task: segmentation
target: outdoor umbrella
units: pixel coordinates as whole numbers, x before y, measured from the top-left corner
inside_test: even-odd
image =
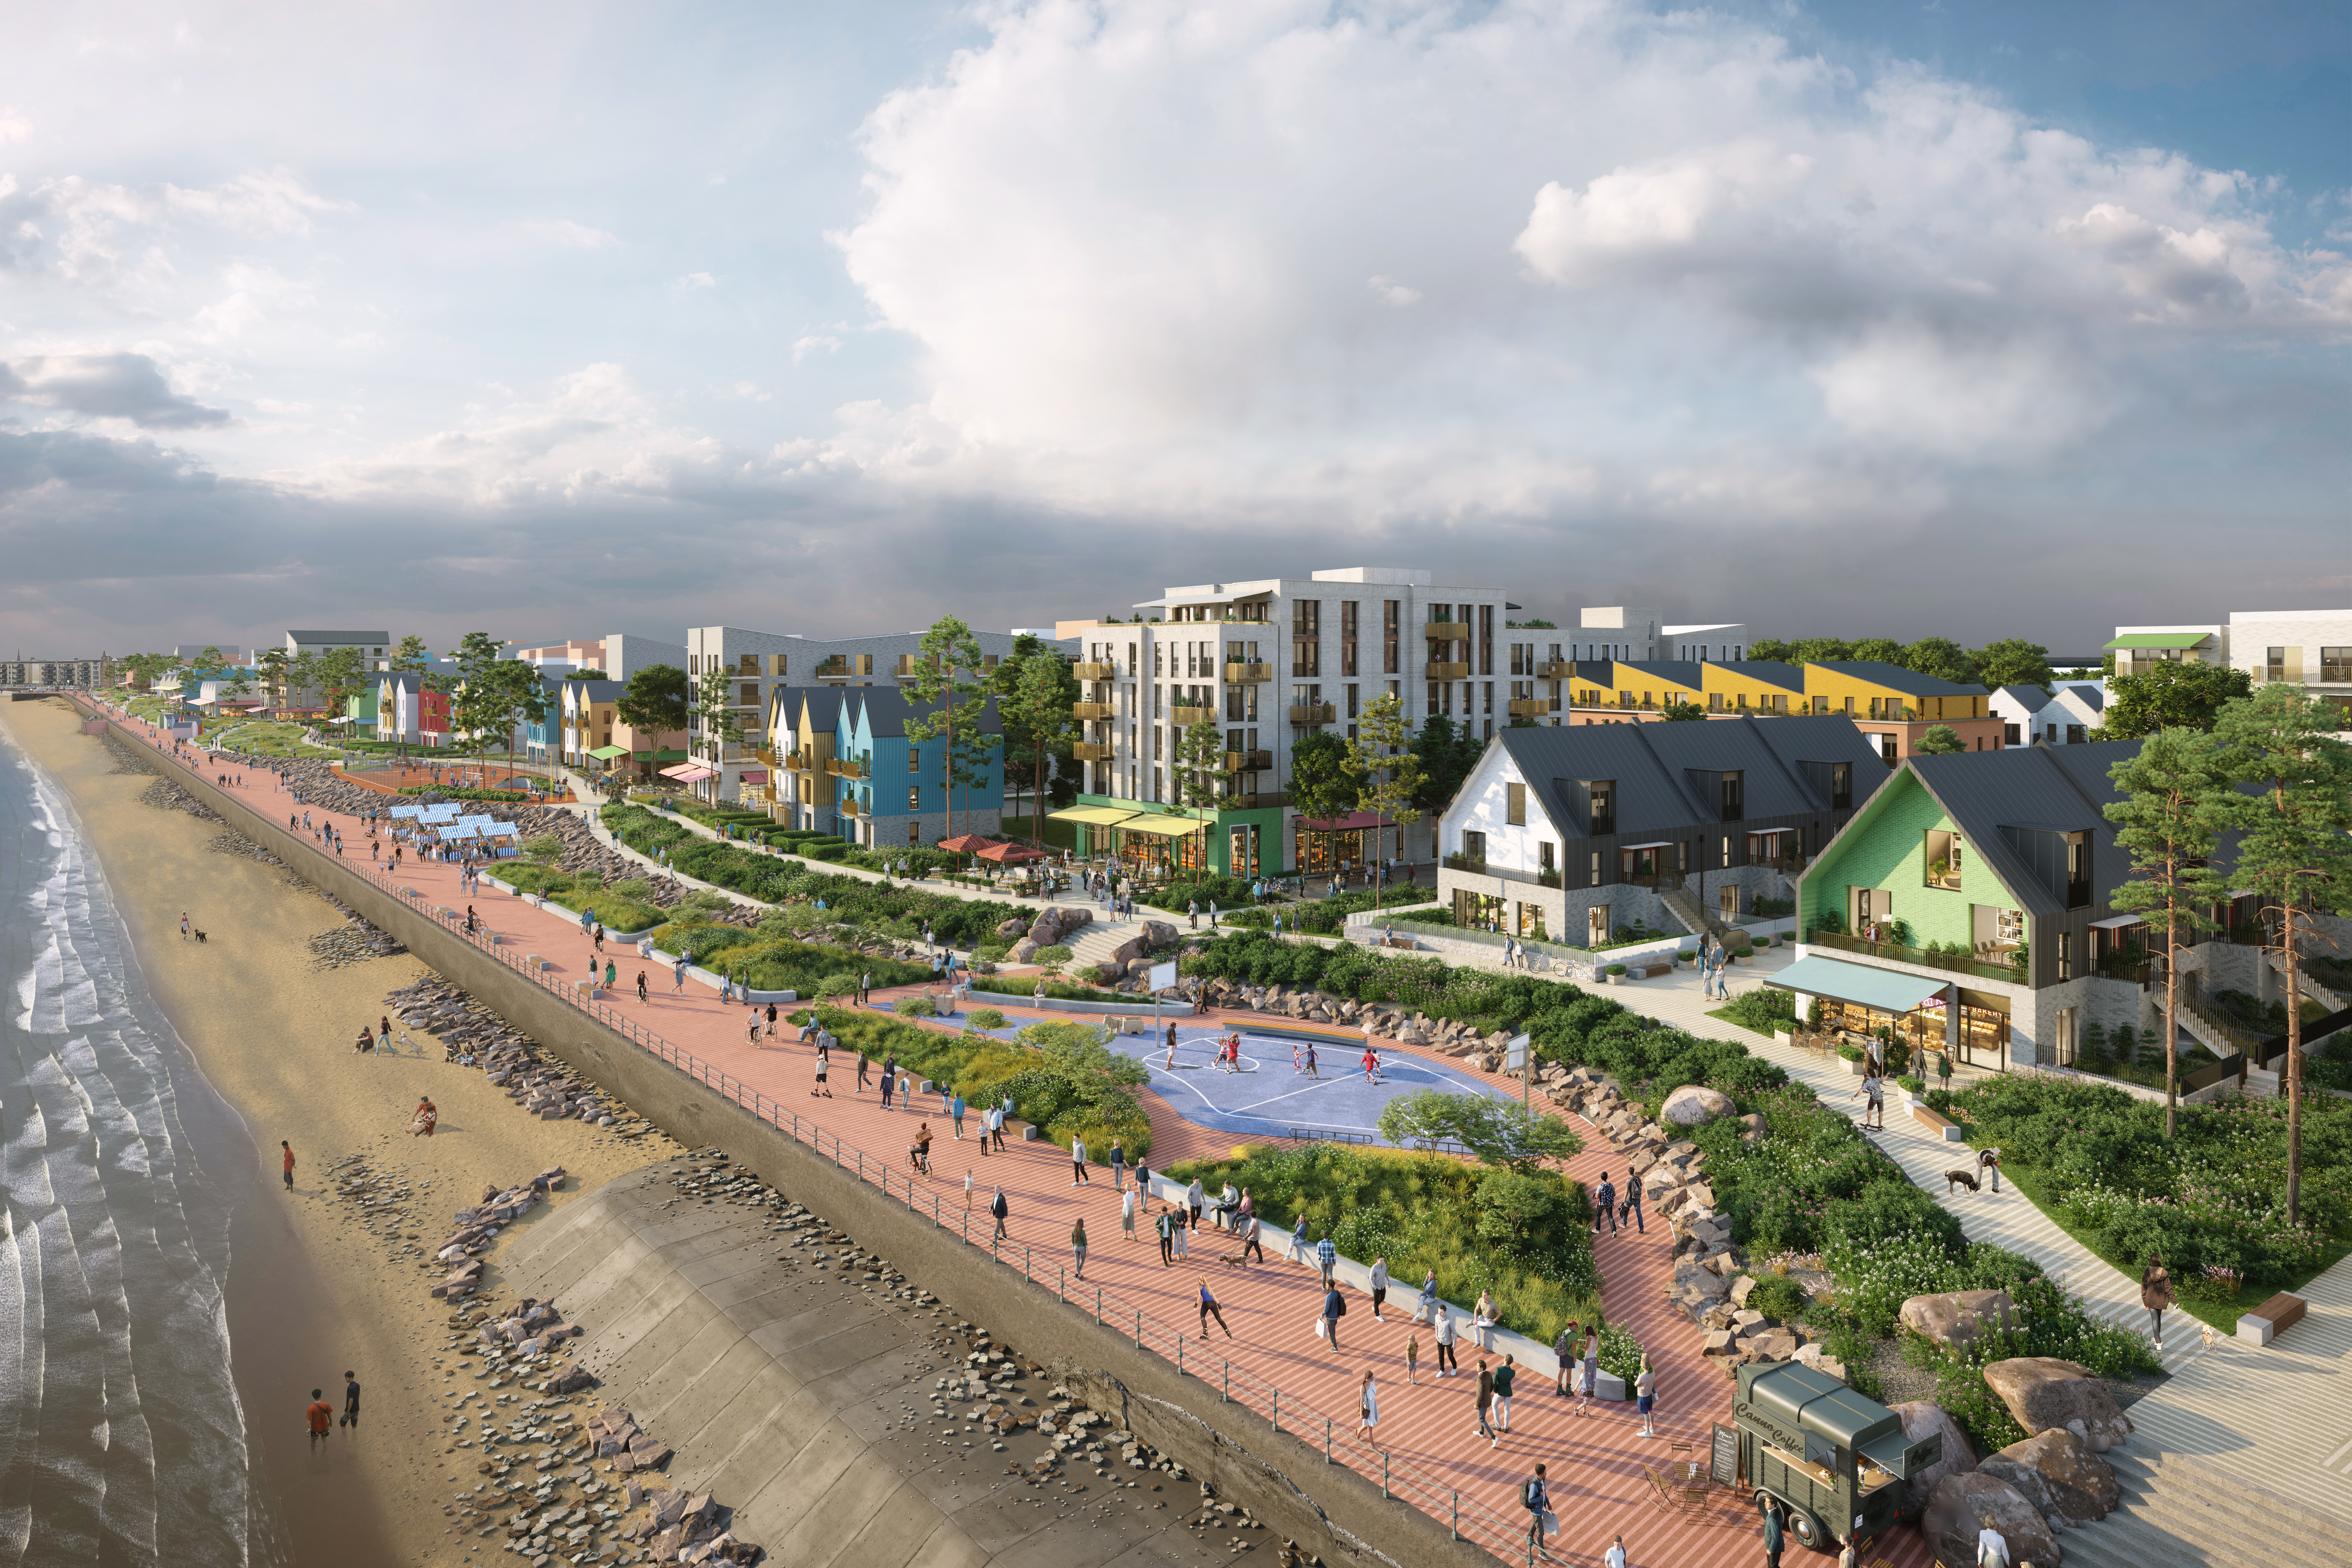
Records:
[[[938,841],[936,847],[957,855],[978,854],[992,846],[995,841],[983,836],[973,834],[964,834]]]

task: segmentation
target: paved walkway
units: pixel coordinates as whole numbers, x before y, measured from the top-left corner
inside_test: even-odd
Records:
[[[1494,1447],[1475,1436],[1475,1376],[1437,1381],[1433,1340],[1421,1329],[1420,1385],[1407,1384],[1402,1351],[1412,1328],[1395,1309],[1379,1324],[1354,1291],[1336,1354],[1310,1331],[1320,1303],[1312,1269],[1283,1262],[1227,1268],[1220,1232],[1196,1233],[1197,1252],[1179,1268],[1162,1267],[1146,1229],[1128,1240],[1108,1176],[1073,1187],[1066,1156],[1048,1144],[1013,1142],[1004,1153],[983,1156],[935,1123],[934,1176],[908,1175],[909,1114],[854,1092],[854,1074],[835,1073],[835,1099],[811,1098],[813,1051],[744,1043],[744,1013],[695,983],[676,996],[658,982],[649,1003],[597,1004],[597,1015],[979,1245],[990,1245],[984,1203],[1001,1184],[1013,1208],[1008,1241],[995,1247],[1000,1258],[1108,1321],[1135,1324],[1150,1347],[1224,1392],[1267,1415],[1272,1392],[1282,1426],[1349,1465],[1442,1521],[1458,1507],[1463,1532],[1511,1561],[1524,1561],[1524,1519],[1517,1489],[1536,1461],[1547,1462],[1565,1531],[1553,1547],[1558,1561],[1591,1565],[1621,1532],[1636,1568],[1731,1568],[1756,1559],[1754,1515],[1728,1494],[1694,1513],[1669,1511],[1655,1502],[1648,1472],[1706,1452],[1709,1422],[1728,1419],[1730,1383],[1700,1355],[1700,1334],[1666,1304],[1672,1241],[1668,1232],[1600,1239],[1604,1310],[1647,1345],[1659,1373],[1659,1437],[1643,1438],[1630,1404],[1600,1405],[1580,1416],[1532,1369],[1521,1376],[1510,1432]],[[472,900],[508,958],[538,952],[552,963],[543,981],[557,986],[584,977],[594,956],[574,923],[521,900],[497,895]],[[1154,1164],[1229,1147],[1232,1136],[1188,1124],[1157,1095],[1146,1094],[1155,1130]],[[360,852],[343,864],[387,887],[416,889],[423,905],[464,907],[453,866],[405,867],[398,879],[372,874],[355,822],[348,824]],[[1357,1384],[1366,1367],[1380,1380],[1383,1420],[1371,1445],[1352,1439]],[[295,806],[269,774],[248,772],[238,795],[264,818],[282,822]],[[1908,1529],[1872,1548],[1896,1568],[1927,1568],[1925,1543]],[[1587,1127],[1589,1147],[1567,1169],[1588,1184],[1616,1162]],[[1231,1337],[1210,1326],[1204,1343],[1193,1304],[1204,1280],[1219,1299]],[[1083,1216],[1093,1244],[1084,1281],[1071,1278],[1068,1231]],[[962,1207],[965,1173],[975,1181],[975,1208]],[[343,1050],[340,1027],[321,1050]]]

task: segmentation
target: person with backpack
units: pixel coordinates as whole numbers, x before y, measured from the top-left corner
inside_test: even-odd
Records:
[[[1538,1463],[1535,1468],[1534,1474],[1522,1487],[1522,1503],[1531,1516],[1528,1542],[1530,1552],[1548,1551],[1543,1544],[1544,1534],[1557,1531],[1557,1520],[1550,1513],[1545,1464]]]
[[[1616,1234],[1616,1190],[1607,1172],[1603,1171],[1595,1193],[1596,1216],[1592,1228],[1593,1235],[1599,1236],[1602,1223],[1606,1223],[1612,1237]]]

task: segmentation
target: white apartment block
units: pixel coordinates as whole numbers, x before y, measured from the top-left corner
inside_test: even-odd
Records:
[[[1551,658],[1574,662],[1601,660],[1706,662],[1727,663],[1745,660],[1748,628],[1742,623],[1669,625],[1655,609],[1628,606],[1585,607],[1580,614],[1577,637],[1564,654],[1554,652]]]
[[[2347,712],[2352,714],[2352,609],[2232,613],[2226,635],[2229,663],[2250,673],[2257,683],[2282,681],[2297,683]]]
[[[898,684],[911,679],[921,658],[922,631],[846,638],[821,638],[725,626],[689,628],[683,660],[689,676],[690,703],[698,705],[705,678],[723,679],[734,700],[730,704],[741,734],[740,742],[721,746],[698,716],[690,721],[688,744],[693,760],[718,772],[694,787],[705,798],[767,803],[772,784],[772,742],[765,731],[775,689],[791,686]],[[1016,634],[976,631],[972,634],[982,652],[984,676],[1015,653]]]
[[[576,670],[599,670],[609,679],[625,682],[643,669],[658,664],[684,669],[688,665],[687,647],[631,634],[609,633],[596,637],[534,647],[510,647],[505,656],[532,665],[544,674],[559,679]]]
[[[289,658],[306,652],[320,656],[342,647],[355,647],[365,662],[365,668],[372,672],[386,670],[394,649],[387,633],[382,630],[288,630],[283,647]]]
[[[2114,673],[2117,676],[2143,673],[2162,662],[2230,664],[2231,627],[2221,624],[2117,626],[2115,637],[2104,646],[2114,656]]]

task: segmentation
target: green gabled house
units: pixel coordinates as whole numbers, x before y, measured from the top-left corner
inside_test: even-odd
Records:
[[[2136,741],[1907,757],[1798,879],[1800,959],[1767,983],[1822,1004],[1824,1021],[1868,1034],[1889,1024],[1916,1047],[1950,1049],[1955,1062],[1991,1068],[2070,1065],[2090,1024],[2158,1027],[2146,951],[2157,944],[2137,915],[2114,910],[2107,900],[2131,871],[2102,808],[2120,797],[2107,770],[2138,747]]]

